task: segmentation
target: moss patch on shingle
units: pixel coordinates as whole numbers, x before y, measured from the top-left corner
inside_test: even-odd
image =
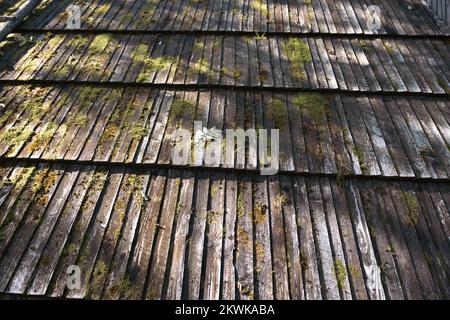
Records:
[[[306,79],[305,65],[313,60],[311,54],[309,47],[307,43],[299,39],[295,38],[291,38],[282,44],[282,47],[290,63],[290,68],[292,76],[299,81],[302,81]]]

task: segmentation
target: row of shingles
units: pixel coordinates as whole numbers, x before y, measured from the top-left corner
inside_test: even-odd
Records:
[[[80,265],[84,281],[81,290],[65,291],[68,297],[125,298],[257,299],[349,299],[386,298],[395,299],[448,298],[448,222],[449,190],[446,184],[427,184],[348,181],[341,185],[332,179],[304,178],[277,176],[267,178],[247,175],[237,178],[231,174],[179,171],[145,173],[129,169],[113,169],[73,166],[28,166],[24,163],[14,167],[2,167],[2,175],[9,180],[1,189],[4,212],[0,261],[2,291],[34,294],[63,295],[68,275],[65,271],[69,265]]]
[[[280,140],[287,142],[280,146],[280,170],[287,171],[322,173],[343,175],[347,173],[371,175],[434,178],[447,178],[449,174],[448,166],[450,137],[448,105],[444,100],[436,101],[424,98],[357,97],[342,95],[298,94],[277,94],[218,90],[186,91],[177,91],[83,87],[31,87],[13,86],[3,90],[1,99],[5,106],[5,115],[1,118],[0,129],[1,136],[0,153],[3,157],[12,158],[53,159],[161,164],[171,164],[171,153],[175,131],[180,128],[193,132],[194,121],[201,121],[202,126],[221,130],[234,129],[280,128]],[[246,146],[244,163],[240,163],[235,153],[230,157],[223,154],[215,161],[206,161],[204,145],[198,144],[191,152],[196,155],[189,164],[195,166],[258,169],[261,161],[256,151]],[[282,118],[273,120],[272,114],[278,112]]]
[[[191,0],[167,1],[137,1],[125,3],[121,0],[110,2],[97,1],[86,2],[81,5],[82,29],[112,30],[195,31],[203,30],[212,31],[287,32],[346,34],[398,34],[429,35],[442,34],[431,18],[423,9],[401,1],[343,1],[317,0],[310,2],[285,0],[280,2],[268,1],[252,1],[236,0],[206,2]],[[56,1],[36,10],[23,25],[23,29],[30,28],[48,30],[65,28],[67,21],[66,9],[70,3]],[[374,20],[370,5],[378,5],[382,16],[380,29],[370,29],[367,23]],[[100,16],[103,20],[97,24]]]
[[[449,90],[450,76],[447,66],[450,61],[446,43],[441,41],[331,39],[325,38],[303,38],[299,44],[292,44],[293,38],[273,37],[183,36],[115,36],[101,35],[93,36],[59,35],[52,38],[44,37],[37,41],[24,44],[19,50],[8,50],[1,62],[3,80],[54,80],[107,81],[132,83],[179,84],[203,84],[262,87],[322,89],[335,89],[355,91],[445,93]],[[305,46],[305,53],[310,59],[290,61],[294,50],[300,50],[299,46]],[[8,66],[6,61],[17,61],[14,65]],[[304,74],[299,69],[298,64],[303,64]],[[97,42],[103,43],[104,47],[98,47]],[[46,54],[39,54],[41,48]]]

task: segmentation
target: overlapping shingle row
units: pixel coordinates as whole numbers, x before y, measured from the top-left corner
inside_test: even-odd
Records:
[[[178,127],[190,131],[193,141],[195,132],[194,121],[200,121],[201,128],[232,129],[281,129],[280,166],[281,171],[377,176],[433,178],[446,179],[450,174],[449,154],[450,138],[450,103],[444,98],[365,97],[340,94],[327,95],[314,93],[282,94],[265,92],[222,90],[192,90],[184,91],[138,88],[101,88],[94,86],[77,86],[69,85],[54,87],[14,86],[4,88],[1,99],[6,103],[3,115],[0,119],[0,156],[7,158],[83,161],[171,165],[171,152]],[[222,164],[205,162],[203,153],[194,166],[258,169],[263,162],[256,150],[245,145],[246,163],[237,163],[237,153],[228,158],[223,150]],[[274,117],[275,110],[280,103],[287,107]]]
[[[448,216],[445,208],[450,205],[449,184],[423,183],[392,183],[349,180],[342,184],[334,179],[279,176],[239,175],[203,171],[147,170],[71,165],[28,165],[24,162],[12,167],[2,167],[2,173],[11,181],[0,189],[2,231],[0,270],[0,290],[14,293],[43,294],[58,297],[65,293],[70,297],[115,298],[266,299],[315,299],[444,298],[448,296]],[[67,274],[63,271],[71,264],[78,264],[90,281],[84,282],[81,290],[72,291],[65,289]]]
[[[105,2],[92,0],[81,1],[59,0],[48,0],[35,10],[32,16],[25,21],[21,28],[50,30],[65,29],[67,21],[67,6],[73,3],[79,5],[83,18],[81,30],[129,30],[152,31],[225,31],[326,33],[337,34],[388,34],[411,35],[441,35],[449,33],[437,27],[425,9],[413,1],[393,0],[366,0],[356,1],[352,0],[340,1],[324,0],[314,1],[302,0],[298,1],[288,0],[281,1],[243,0],[209,1],[199,0],[169,1],[149,0],[127,1],[122,0]],[[366,23],[373,20],[372,5],[378,6],[382,15],[380,29],[370,29]]]
[[[372,40],[323,38],[273,37],[205,36],[175,35],[152,36],[110,35],[106,34],[86,36],[74,35],[41,35],[29,36],[29,40],[18,47],[15,43],[5,43],[4,55],[0,61],[0,80],[13,80],[82,81],[159,84],[189,84],[255,87],[272,88],[327,89],[354,91],[436,93],[448,93],[450,82],[449,63],[450,65],[449,44],[441,40],[406,40],[378,39]]]

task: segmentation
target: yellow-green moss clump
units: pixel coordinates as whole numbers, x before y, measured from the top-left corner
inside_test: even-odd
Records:
[[[193,115],[195,111],[195,107],[193,103],[187,100],[181,99],[175,99],[172,104],[171,109],[171,119],[174,119],[179,120],[183,115],[187,115],[191,116]]]
[[[107,34],[103,34],[95,36],[89,48],[92,53],[100,53],[106,48],[108,44],[111,39],[111,35]]]
[[[292,38],[283,43],[282,47],[290,63],[290,69],[293,77],[299,81],[302,81],[306,79],[305,64],[312,61],[311,53],[308,44],[299,39],[295,38]]]
[[[326,117],[329,112],[329,107],[327,99],[318,93],[303,93],[293,99],[293,104],[298,110],[302,115],[306,116],[310,119],[317,124],[321,123]]]
[[[38,150],[40,148],[47,145],[48,143],[52,138],[56,131],[58,127],[58,125],[57,124],[53,122],[49,122],[44,126],[43,130],[36,135],[33,140],[29,147],[29,150],[32,151]]]
[[[149,56],[148,45],[144,44],[140,44],[135,50],[134,54],[134,58],[133,58],[135,62],[142,63],[143,65],[138,74],[136,81],[139,82],[143,82],[149,80],[150,75],[154,72],[169,69],[171,65],[175,62],[175,58],[166,56],[153,58]]]
[[[101,289],[101,286],[104,278],[106,277],[107,273],[107,266],[106,264],[103,260],[99,260],[94,268],[91,285],[88,284],[89,289],[88,296],[90,296],[92,292],[92,291]]]
[[[252,2],[251,0],[251,5],[252,9],[258,12],[260,12],[261,16],[263,16],[267,17],[269,13],[268,8],[268,7],[265,1],[261,0],[253,0]]]
[[[406,205],[408,206],[409,210],[408,215],[407,213],[408,219],[408,224],[412,227],[413,227],[417,224],[419,216],[419,203],[417,197],[413,194],[406,192],[402,192]]]
[[[269,115],[273,122],[275,128],[279,128],[280,129],[285,128],[288,122],[288,111],[286,105],[282,100],[278,99],[274,99],[270,102],[269,107]]]
[[[345,287],[345,283],[347,276],[347,274],[345,266],[341,260],[337,259],[335,259],[334,262],[334,267],[336,276],[337,284],[340,289],[344,289]]]

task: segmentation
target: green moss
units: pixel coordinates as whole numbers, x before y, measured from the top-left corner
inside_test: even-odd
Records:
[[[251,239],[249,235],[245,230],[243,227],[244,226],[239,225],[237,229],[237,236],[238,242],[242,244],[244,246],[246,246],[250,244],[250,239]]]
[[[33,131],[27,128],[23,128],[17,127],[19,128],[10,128],[4,132],[0,133],[0,144],[14,146],[18,144],[25,143],[33,133]]]
[[[350,264],[349,266],[349,270],[350,274],[354,277],[352,278],[361,278],[362,276],[359,268],[358,267],[358,266]]]
[[[337,259],[335,259],[334,262],[334,266],[337,283],[337,284],[340,289],[344,289],[345,287],[345,283],[347,276],[346,269],[344,264],[341,260]]]
[[[214,198],[216,196],[218,189],[219,189],[217,185],[213,185],[211,188],[211,198]]]
[[[95,268],[93,272],[92,285],[89,287],[93,290],[97,290],[101,289],[101,284],[102,286],[103,281],[107,274],[107,268],[106,264],[103,260],[99,260],[101,261],[98,261]]]
[[[301,259],[301,264],[303,269],[305,269],[305,270],[310,268],[310,264],[309,259],[305,251],[302,249],[300,253]]]
[[[306,79],[305,64],[312,61],[311,53],[308,44],[299,39],[296,38],[292,38],[282,44],[282,47],[290,63],[290,69],[293,77],[299,81],[302,81]]]
[[[372,226],[374,225],[369,224],[368,227],[369,233],[372,238],[376,238],[376,231],[374,227]],[[369,209],[364,208],[364,209],[368,214],[369,210]]]
[[[263,223],[266,219],[266,208],[260,203],[256,203],[255,206],[253,214],[253,219],[255,224],[258,225]]]
[[[97,9],[96,8],[96,13],[99,15],[103,15],[107,13],[111,7],[111,3],[106,3],[102,5]]]
[[[139,71],[136,81],[141,82],[148,81],[150,76],[155,72],[169,69],[171,65],[175,62],[175,58],[166,56],[153,58],[149,56],[148,49],[148,45],[144,44],[140,44],[135,50],[134,55],[134,61],[139,62],[143,64],[142,68]]]
[[[50,257],[48,256],[43,256],[41,260],[41,262],[44,267],[48,267],[50,265],[51,261]]]
[[[383,43],[386,50],[389,55],[391,55],[395,52],[394,51],[392,44],[388,43],[389,42],[385,42]]]
[[[35,170],[35,167],[33,166],[29,167],[27,167],[23,169],[22,170],[14,179],[13,181],[14,187],[17,190],[19,190],[23,188],[26,184],[32,175]]]
[[[16,221],[16,217],[14,212],[12,209],[6,216],[0,228],[0,241],[5,240],[7,237],[7,231],[10,224]]]
[[[225,67],[222,67],[220,70],[221,75],[225,75],[230,77],[236,80],[238,80],[241,76],[241,72],[240,70],[235,68],[236,69],[229,69]]]
[[[189,67],[188,73],[192,75],[193,74],[198,72],[198,73],[207,75],[211,74],[215,74],[214,73],[213,71],[210,71],[210,67],[205,60],[202,60],[195,63]]]
[[[277,128],[281,129],[286,127],[288,122],[288,111],[284,101],[283,101],[279,99],[274,99],[270,102],[269,107],[269,116],[272,120],[275,128]]]
[[[37,204],[43,207],[47,205],[49,200],[49,192],[55,185],[60,172],[59,170],[50,170],[46,168],[38,172],[35,177],[32,185],[32,189],[36,194],[34,201]]]
[[[148,134],[148,129],[144,128],[141,124],[136,124],[138,125],[134,126],[130,129],[130,133],[133,139],[139,140]]]
[[[360,166],[361,169],[363,170],[367,170],[367,164],[365,158],[364,152],[358,147],[356,145],[353,149],[353,152],[354,154],[358,159]]]
[[[412,227],[413,227],[418,224],[419,212],[419,203],[417,197],[413,194],[403,191],[402,192],[403,198],[405,202],[409,209],[409,212],[407,213],[408,219],[408,224]]]
[[[256,265],[255,270],[257,273],[261,271],[265,262],[265,256],[264,247],[260,241],[256,240],[255,243],[255,247]]]
[[[266,40],[267,38],[265,33],[261,33],[255,32],[255,40],[257,41]]]
[[[241,295],[245,296],[250,300],[254,300],[254,293],[252,289],[247,287],[241,287],[240,290]]]
[[[52,122],[48,122],[44,127],[43,130],[36,135],[31,143],[28,148],[30,152],[32,152],[44,146],[46,146],[53,136],[56,131],[58,127],[58,125]]]
[[[265,1],[261,0],[254,0],[250,2],[251,4],[251,8],[256,11],[259,12],[260,12],[261,16],[263,16],[267,17],[269,13],[267,4]]]
[[[396,254],[396,252],[391,245],[387,245],[389,246],[385,248],[385,251],[394,255]]]
[[[78,249],[77,245],[74,243],[70,243],[64,250],[63,256],[72,256],[76,254]]]
[[[240,218],[244,217],[245,213],[246,213],[244,201],[243,193],[241,190],[238,194],[237,205],[237,213],[239,218]]]
[[[40,190],[41,186],[42,186],[46,176],[49,170],[48,168],[41,168],[43,169],[38,169],[35,173],[33,177],[33,182],[32,180],[31,189],[34,194],[35,193]]]
[[[201,39],[199,40],[197,39],[193,47],[194,50],[199,51],[203,51],[205,45],[203,41]]]
[[[302,93],[293,99],[293,104],[298,110],[302,115],[306,116],[317,125],[321,124],[326,118],[329,111],[329,105],[328,100],[319,93]]]
[[[281,214],[282,212],[283,207],[286,205],[288,200],[287,197],[281,194],[278,194],[274,199],[274,204],[276,213]]]
[[[141,294],[140,290],[140,286],[137,284],[133,284],[130,279],[130,275],[126,274],[123,280],[119,280],[114,283],[112,287],[108,290],[107,297],[109,299],[119,299],[121,294],[126,300],[134,300],[139,299]]]
[[[193,103],[187,100],[181,99],[175,99],[172,103],[170,116],[172,120],[179,120],[183,115],[187,115],[191,118],[193,116],[195,111],[195,107]]]
[[[265,84],[267,82],[268,78],[268,74],[267,66],[263,66],[265,65],[261,66],[259,73],[257,77],[258,81],[262,84]]]
[[[98,17],[104,16],[110,9],[111,7],[111,3],[106,3],[100,6],[95,10],[95,14],[91,14],[87,21],[86,21],[88,25],[92,27],[94,24],[94,23],[98,22]]]
[[[131,13],[127,13],[123,15],[122,15],[120,19],[120,24],[126,24],[130,22],[133,18],[133,14]]]
[[[81,252],[81,253],[78,259],[78,264],[80,267],[84,267],[87,261],[89,254],[89,253],[87,249],[88,248],[84,248]]]
[[[101,35],[96,35],[92,41],[89,48],[92,53],[100,54],[107,46],[109,42],[111,39],[111,35],[107,34],[99,34]]]
[[[209,225],[213,225],[217,223],[220,215],[220,213],[213,211],[209,211],[207,214],[206,220],[208,224]]]
[[[80,114],[78,114],[74,117],[73,122],[74,124],[78,126],[82,126],[86,124],[88,119],[88,117],[86,115]]]

